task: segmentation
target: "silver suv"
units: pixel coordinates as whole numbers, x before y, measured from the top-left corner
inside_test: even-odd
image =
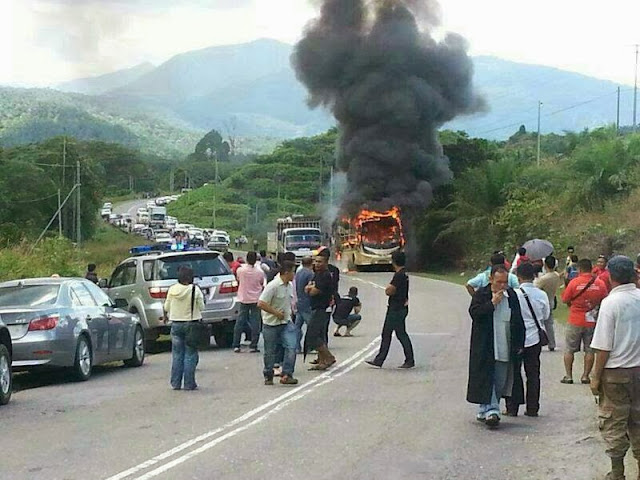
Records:
[[[195,282],[203,291],[205,298],[205,308],[203,312],[203,321],[210,325],[212,334],[218,347],[228,347],[232,345],[234,327],[238,314],[238,304],[236,300],[238,283],[230,268],[219,252],[200,250],[176,252],[148,252],[129,258],[121,263],[114,271],[105,289],[112,300],[126,300],[129,311],[138,315],[145,330],[145,339],[152,344],[160,334],[168,334],[170,330],[170,323],[165,323],[163,306],[169,288],[177,282],[179,268],[184,265],[192,268],[196,277]]]

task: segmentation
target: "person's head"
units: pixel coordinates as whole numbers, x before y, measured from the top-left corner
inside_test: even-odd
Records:
[[[357,297],[358,293],[358,291],[357,287],[353,286],[351,287],[350,287],[348,295],[353,298]]]
[[[490,259],[490,264],[491,266],[498,265],[504,265],[505,263],[505,257],[502,253],[498,252],[493,254]]]
[[[550,255],[545,258],[544,262],[545,266],[548,271],[554,271],[557,265],[557,261],[555,257],[552,255]]]
[[[227,263],[230,263],[234,261],[234,257],[232,252],[231,252],[228,251],[223,253],[223,257]]]
[[[87,269],[88,272],[90,273],[94,273],[96,270],[96,264],[90,263],[92,264],[88,264]]]
[[[497,291],[506,290],[508,286],[509,273],[504,265],[493,265],[491,269],[490,277],[489,279],[491,286],[492,291],[497,292]]]
[[[330,250],[329,249],[325,247],[321,247],[318,252],[319,257],[320,256],[323,256],[329,261],[331,254]]]
[[[322,255],[317,255],[314,260],[314,268],[316,272],[322,272],[327,270],[328,266],[328,259],[326,256]]]
[[[575,250],[573,246],[568,246],[567,248],[567,252],[570,256],[574,254]]]
[[[576,256],[575,254],[570,256],[570,261],[573,263],[578,263],[579,259],[577,255]]]
[[[296,257],[294,253],[292,252],[285,252],[283,256],[283,261],[296,262]]]
[[[582,273],[589,273],[592,271],[593,267],[592,263],[590,259],[582,259],[577,262],[579,272]]]
[[[396,268],[404,268],[406,264],[406,254],[401,251],[397,251],[392,253],[392,265]]]
[[[295,262],[288,261],[284,260],[280,267],[280,276],[281,280],[285,283],[289,283],[294,279],[295,271]]]
[[[526,256],[527,250],[526,252],[526,248],[522,247],[519,247],[517,251],[518,255],[522,256]]]
[[[181,266],[178,270],[178,282],[183,285],[189,285],[193,283],[194,273],[192,268],[185,266]]]
[[[262,259],[266,259],[267,257],[267,255],[266,250],[260,250],[259,254]]]
[[[607,265],[607,260],[606,256],[602,255],[600,255],[597,260],[595,265],[601,269],[605,269]]]
[[[247,253],[246,260],[247,263],[252,266],[256,264],[257,260],[257,254],[255,251],[251,251]]]
[[[518,278],[520,283],[524,283],[533,282],[536,274],[536,267],[532,263],[528,262],[524,262],[519,265],[516,270],[516,274]]]
[[[610,275],[611,282],[614,287],[620,285],[635,283],[637,279],[637,275],[633,261],[628,257],[621,255],[617,255],[610,259],[608,263],[608,268]]]
[[[301,261],[303,268],[306,268],[311,269],[313,265],[313,258],[311,257],[303,257]]]

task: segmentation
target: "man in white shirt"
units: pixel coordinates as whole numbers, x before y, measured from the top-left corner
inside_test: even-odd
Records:
[[[525,347],[520,361],[516,366],[514,373],[514,383],[513,388],[514,392],[522,392],[524,387],[521,372],[523,364],[526,376],[526,404],[525,415],[532,417],[538,417],[540,393],[540,355],[542,347],[542,339],[541,332],[543,328],[542,323],[550,314],[550,307],[547,295],[545,292],[534,286],[533,282],[536,274],[535,266],[528,262],[520,264],[516,271],[520,287],[516,290],[525,327]],[[512,399],[522,396],[514,394],[511,398],[507,398],[506,404],[507,408],[506,415],[511,416],[518,416],[519,404]]]
[[[608,267],[612,289],[608,297],[602,301],[591,347],[595,352],[595,368],[591,378],[591,389],[594,395],[599,396],[599,425],[606,447],[606,453],[611,459],[612,469],[606,478],[610,480],[624,480],[624,458],[630,446],[640,467],[640,290],[636,288],[636,274],[633,261],[627,257],[617,256],[609,260]]]
[[[295,263],[288,261],[284,261],[280,269],[280,273],[267,285],[262,293],[258,302],[258,307],[262,312],[264,348],[264,373],[265,385],[273,385],[274,368],[280,347],[284,352],[280,384],[291,385],[298,385],[298,380],[293,377],[296,357],[297,337],[297,329],[292,317],[293,284]]]

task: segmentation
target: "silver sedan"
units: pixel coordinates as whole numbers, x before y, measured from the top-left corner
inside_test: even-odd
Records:
[[[119,308],[103,291],[91,282],[80,278],[37,278],[11,281],[0,283],[0,317],[8,327],[13,345],[13,370],[27,370],[49,367],[70,367],[78,380],[89,380],[93,365],[121,360],[128,366],[142,366],[145,354],[143,330],[137,316]]]

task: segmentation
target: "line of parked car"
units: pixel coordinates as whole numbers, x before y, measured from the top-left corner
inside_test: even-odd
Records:
[[[238,282],[221,253],[229,248],[229,235],[225,231],[199,228],[189,224],[179,224],[176,218],[173,227],[151,229],[146,225],[117,225],[122,228],[155,240],[155,244],[132,249],[131,256],[120,263],[109,277],[100,281],[98,285],[82,278],[40,278],[17,280],[0,283],[0,406],[8,403],[12,394],[13,372],[65,368],[79,381],[88,380],[95,365],[122,360],[126,366],[137,367],[143,365],[146,352],[161,335],[170,333],[170,323],[165,322],[163,306],[169,287],[177,282],[178,268],[188,266],[194,270],[196,281],[205,296],[204,322],[208,327],[203,343],[209,343],[211,335],[219,347],[231,347],[234,327],[239,312],[237,300]],[[102,209],[111,212],[113,207],[107,202]],[[118,221],[128,218],[120,214]]]

